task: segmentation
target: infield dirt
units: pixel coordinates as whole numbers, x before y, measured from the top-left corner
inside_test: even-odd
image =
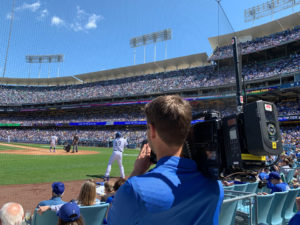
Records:
[[[12,144],[0,143],[1,146],[5,146],[17,148],[19,149],[15,150],[6,150],[0,151],[0,153],[10,154],[29,155],[71,155],[82,155],[99,154],[99,152],[95,151],[89,151],[83,150],[85,151],[80,151],[77,153],[66,152],[65,150],[60,149],[58,150],[57,148],[56,152],[49,152],[49,149],[41,148],[26,146],[16,145]]]
[[[7,202],[16,202],[20,203],[23,207],[25,212],[29,211],[33,212],[38,202],[52,198],[51,197],[52,192],[51,185],[53,183],[40,183],[36,184],[22,184],[4,185],[0,186],[0,207]],[[55,152],[49,152],[49,149],[43,148],[34,147],[18,145],[4,143],[0,143],[1,146],[13,147],[18,149],[2,150],[0,153],[10,154],[29,155],[79,155],[96,154],[100,153],[96,151],[88,151],[84,150],[77,153],[68,153],[61,149],[60,149]],[[63,196],[63,201],[69,201],[77,198],[82,184],[86,180],[79,180],[75,181],[62,181],[65,185],[65,192]],[[103,181],[99,178],[95,178],[94,181]],[[113,180],[117,178],[112,178]]]
[[[17,202],[23,206],[25,213],[27,210],[33,212],[36,206],[40,201],[50,199],[52,194],[51,183],[41,183],[39,184],[33,184],[11,185],[6,185],[0,186],[0,207],[7,202]],[[63,195],[63,200],[66,202],[77,198],[81,187],[85,180],[79,180],[77,181],[68,181],[64,182],[65,186],[65,191]],[[102,181],[102,179],[98,178],[94,181]],[[112,180],[116,180],[118,178],[112,178]]]

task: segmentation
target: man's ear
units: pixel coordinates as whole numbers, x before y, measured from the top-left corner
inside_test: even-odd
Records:
[[[156,135],[156,130],[154,125],[150,124],[149,123],[149,127],[150,135],[151,139],[156,137],[157,133]]]

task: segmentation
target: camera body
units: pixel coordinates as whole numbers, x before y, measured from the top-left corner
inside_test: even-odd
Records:
[[[219,113],[214,112],[206,114],[204,122],[198,122],[193,125],[184,145],[183,153],[184,157],[189,157],[196,161],[199,170],[206,176],[217,179],[222,175],[233,173],[239,171],[243,171],[251,169],[261,168],[265,166],[266,158],[267,155],[279,155],[282,151],[282,145],[277,112],[275,105],[261,100],[244,105],[244,111],[239,114],[235,114],[222,118]]]
[[[244,99],[241,88],[242,84],[241,75],[241,68],[242,58],[238,47],[237,38],[233,36],[232,41],[234,65],[236,78],[236,98],[238,114],[235,114],[222,118],[219,112],[210,112],[193,116],[193,120],[198,119],[204,116],[205,118],[204,122],[198,122],[192,125],[190,132],[187,137],[182,152],[182,157],[190,158],[196,161],[198,168],[205,176],[218,179],[229,174],[244,172],[248,175],[254,176],[248,171],[266,167],[266,156],[271,155],[278,155],[282,153],[282,143],[278,120],[278,115],[276,107],[273,103],[260,100],[255,102],[244,104]],[[244,86],[244,92],[246,95],[245,84]]]

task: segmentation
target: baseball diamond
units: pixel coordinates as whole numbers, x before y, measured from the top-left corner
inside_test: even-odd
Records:
[[[254,1],[213,0],[115,1],[84,1],[8,0],[0,6],[0,149],[0,225],[32,225],[32,220],[50,218],[59,221],[58,225],[66,224],[89,225],[95,216],[101,216],[97,224],[124,225],[134,224],[211,225],[283,224],[300,225],[300,0]]]

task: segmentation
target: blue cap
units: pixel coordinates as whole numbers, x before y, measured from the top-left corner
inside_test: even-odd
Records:
[[[268,180],[269,176],[267,173],[263,172],[260,172],[262,173],[258,173],[260,174],[258,175],[261,181],[262,180]]]
[[[55,182],[53,183],[52,184],[52,189],[53,193],[58,194],[56,195],[60,195],[64,193],[65,186],[64,185],[62,182]]]
[[[119,132],[116,133],[116,138],[120,138],[121,137],[121,133]]]
[[[59,218],[65,222],[71,222],[75,221],[80,218],[80,210],[76,202],[72,201],[71,202],[65,203],[60,209],[57,213],[57,216],[59,216]]]
[[[279,180],[281,179],[280,174],[277,172],[271,172],[269,175],[268,180],[276,179]]]

